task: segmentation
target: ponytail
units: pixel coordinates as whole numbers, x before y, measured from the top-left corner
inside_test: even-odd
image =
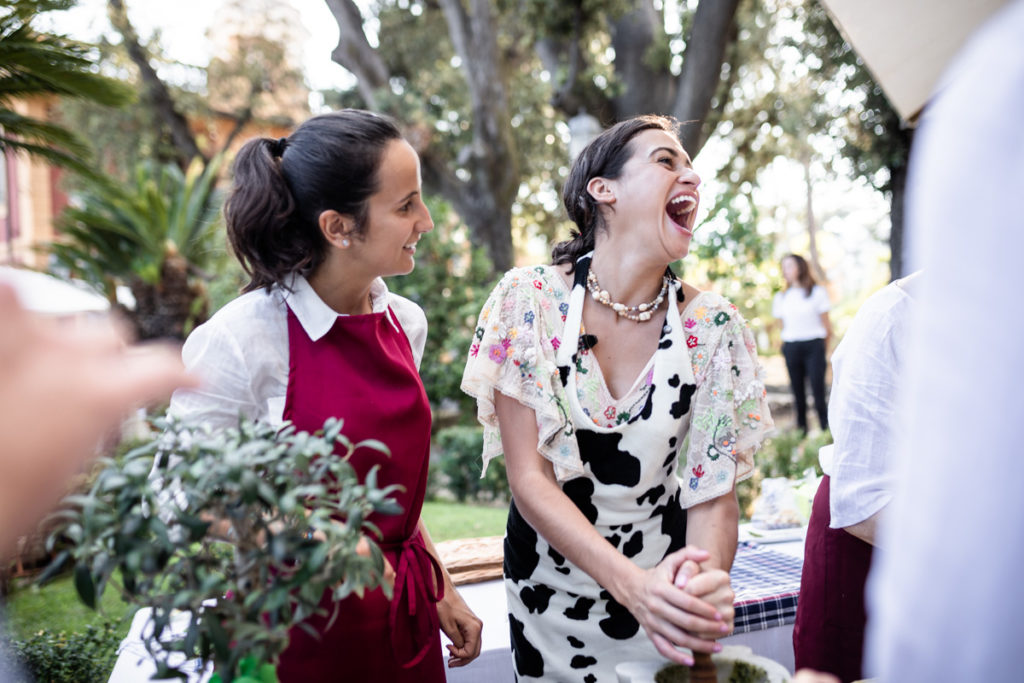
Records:
[[[309,274],[323,259],[327,246],[317,226],[296,224],[294,219],[296,203],[281,169],[281,157],[286,147],[285,139],[256,138],[246,143],[237,154],[233,167],[234,177],[233,188],[225,204],[224,210],[228,237],[232,250],[250,279],[243,291],[267,288],[275,284],[285,284],[291,273]]]

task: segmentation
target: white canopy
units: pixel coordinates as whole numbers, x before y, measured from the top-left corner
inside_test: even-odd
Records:
[[[0,266],[0,283],[8,284],[15,290],[21,303],[25,308],[40,313],[55,315],[68,315],[86,312],[101,312],[109,309],[109,303],[106,298],[88,289],[74,285],[45,273],[6,266]]]
[[[821,0],[836,25],[861,58],[896,110],[905,121],[913,122],[939,84],[939,80],[952,58],[975,29],[998,9],[1006,4],[1007,0]]]

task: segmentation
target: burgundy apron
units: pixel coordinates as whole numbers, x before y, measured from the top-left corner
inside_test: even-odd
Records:
[[[814,501],[806,539],[800,591],[793,636],[796,669],[807,667],[836,675],[845,683],[862,679],[862,664],[865,622],[864,590],[872,555],[873,546],[841,529],[830,529],[829,478],[826,474],[820,483]]]
[[[426,549],[418,525],[426,487],[431,421],[429,405],[407,338],[390,308],[385,312],[338,317],[327,335],[312,342],[292,311],[287,310],[290,364],[284,419],[292,421],[299,430],[316,431],[331,415],[344,419],[342,433],[355,443],[366,438],[383,441],[391,451],[390,457],[371,449],[356,449],[350,461],[361,480],[373,465],[379,465],[379,485],[400,484],[404,489],[394,495],[404,511],[397,515],[373,515],[369,518],[384,534],[380,544],[396,575],[393,600],[389,601],[379,589],[341,601],[336,621],[327,631],[328,617],[315,617],[309,622],[319,634],[318,639],[300,628],[291,629],[289,646],[281,657],[278,672],[281,683],[319,681],[438,683],[445,682],[436,603],[444,595],[441,569]],[[332,607],[329,594],[324,596],[322,606]]]

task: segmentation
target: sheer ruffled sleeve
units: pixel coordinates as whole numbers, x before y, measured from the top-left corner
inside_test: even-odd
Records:
[[[753,336],[736,307],[718,295],[706,295],[693,310],[688,309],[683,321],[697,385],[686,460],[682,504],[686,508],[727,493],[740,481],[752,475],[754,464],[753,456],[773,427],[767,401],[762,368],[758,360]]]
[[[551,282],[558,275],[543,267],[515,269],[507,273],[491,293],[480,314],[461,384],[462,390],[477,400],[478,418],[484,429],[483,466],[503,452],[497,418],[494,408],[494,394],[496,390],[532,409],[536,414],[539,435],[538,452],[554,464],[557,479],[564,480],[583,473],[583,469],[563,387],[558,378],[555,353],[560,344],[565,315],[568,310],[568,293],[562,284]]]

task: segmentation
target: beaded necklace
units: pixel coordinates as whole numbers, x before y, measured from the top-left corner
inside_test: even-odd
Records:
[[[672,278],[666,274],[663,278],[663,285],[655,299],[647,303],[642,303],[635,306],[628,306],[611,300],[609,292],[601,288],[593,269],[591,267],[587,275],[587,288],[594,300],[613,309],[619,316],[638,322],[650,320],[653,312],[659,308],[665,297],[672,282]]]

